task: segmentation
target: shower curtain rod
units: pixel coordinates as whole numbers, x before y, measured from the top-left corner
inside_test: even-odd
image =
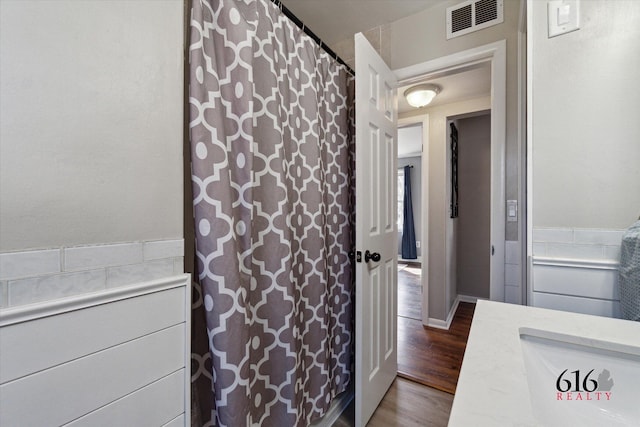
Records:
[[[339,63],[346,67],[347,71],[353,76],[355,76],[354,70],[341,58],[327,45],[314,33],[292,12],[283,4],[281,0],[271,0],[279,9],[301,29],[317,43],[321,49],[325,50],[329,55]]]

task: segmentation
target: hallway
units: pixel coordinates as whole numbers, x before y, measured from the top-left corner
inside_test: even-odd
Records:
[[[422,324],[421,305],[422,301],[420,267],[414,264],[399,264],[398,269],[398,376],[402,377],[439,390],[454,394],[467,342],[475,305],[468,303],[460,303],[449,330],[427,327]]]

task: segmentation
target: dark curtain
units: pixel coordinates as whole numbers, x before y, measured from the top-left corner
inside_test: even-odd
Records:
[[[411,182],[410,178],[411,174],[411,166],[404,166],[404,180],[403,221],[402,244],[402,252],[401,254],[403,259],[417,259],[417,255],[415,231],[413,213],[411,187]]]

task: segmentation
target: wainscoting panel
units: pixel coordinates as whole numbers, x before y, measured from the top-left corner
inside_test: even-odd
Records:
[[[180,415],[180,416],[163,425],[162,427],[189,427],[189,424],[186,423],[184,415]]]
[[[618,263],[606,260],[583,260],[537,257],[533,257],[532,306],[610,317],[620,317],[620,311],[619,294],[617,285]]]
[[[78,358],[177,324],[183,321],[185,314],[184,290],[178,288],[148,295],[144,298],[137,297],[69,312],[3,327],[0,337],[0,349],[20,349],[20,351],[1,351],[0,356],[0,383],[4,383],[74,359]],[[75,345],[69,345],[68,339],[72,339]]]
[[[182,387],[184,383],[184,377],[185,369],[181,370],[163,378],[141,389],[66,425],[70,427],[90,427],[137,426],[160,426],[175,417],[175,413],[181,413]],[[165,402],[168,404],[158,405],[158,402]]]
[[[609,269],[570,265],[546,265],[536,264],[534,268],[534,291],[577,296],[609,300],[619,300],[619,295],[617,285],[617,277],[618,273],[616,268]]]
[[[164,425],[177,422],[182,415],[182,425],[188,425],[190,412],[189,366],[190,304],[190,275],[181,275],[114,289],[0,311],[0,341],[2,348],[0,365],[2,409],[0,413],[0,425],[7,427],[29,425],[61,426],[70,423],[75,426],[92,425]]]
[[[617,318],[621,318],[620,305],[619,301],[614,301],[594,299],[571,296],[533,292],[533,306],[538,307],[587,314],[608,317]]]

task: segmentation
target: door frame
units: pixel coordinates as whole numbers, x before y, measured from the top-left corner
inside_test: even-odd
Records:
[[[506,139],[506,40],[501,40],[496,42],[452,54],[414,65],[394,70],[399,85],[407,85],[428,79],[449,74],[453,72],[476,66],[481,63],[490,62],[491,66],[491,224],[491,243],[495,252],[491,258],[490,275],[490,301],[504,301],[505,237],[506,220],[505,216],[506,192],[505,188],[506,176],[506,159],[505,155]],[[428,274],[423,274],[423,304],[427,301],[429,291]],[[423,273],[428,264],[423,255]],[[428,310],[428,304],[423,310],[423,316]],[[423,227],[423,234],[428,227]],[[423,321],[429,317],[423,317]]]
[[[429,114],[422,114],[400,119],[398,119],[397,128],[406,127],[420,124],[422,128],[421,180],[421,215],[420,219],[421,223],[421,233],[419,237],[422,243],[421,248],[421,285],[422,289],[421,312],[423,324],[426,324],[428,319],[428,299],[429,279],[427,274],[428,270],[429,256],[429,232],[428,228],[429,220],[429,152],[428,148],[429,134]]]

